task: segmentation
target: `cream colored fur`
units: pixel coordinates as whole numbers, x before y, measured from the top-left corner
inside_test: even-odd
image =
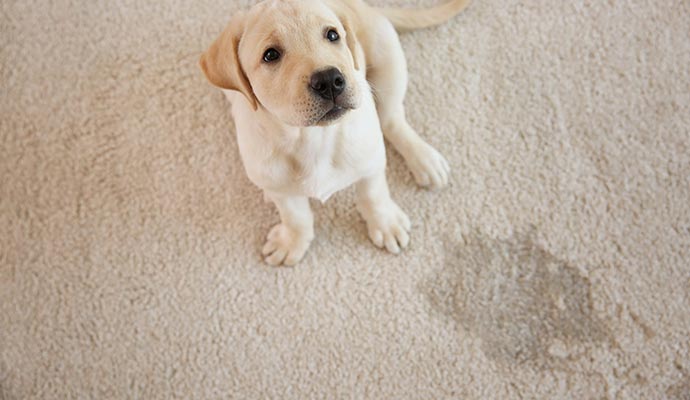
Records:
[[[276,206],[282,222],[271,229],[262,251],[271,265],[295,265],[304,255],[314,235],[313,218],[307,199],[314,198],[325,201],[335,192],[355,184],[357,192],[357,208],[366,221],[370,238],[375,245],[396,254],[409,243],[410,219],[390,197],[385,177],[384,134],[404,157],[420,185],[440,187],[448,183],[449,166],[446,160],[411,129],[405,118],[403,102],[407,84],[406,64],[394,25],[403,28],[423,27],[443,22],[465,8],[467,0],[454,0],[430,10],[387,10],[371,8],[360,0],[265,0],[245,13],[237,13],[220,36],[201,58],[200,65],[210,82],[222,88],[231,102],[241,156],[248,176]],[[327,68],[335,68],[343,74],[346,84],[345,90],[332,104],[314,95],[310,87],[310,76]],[[323,122],[322,118],[335,105],[348,110],[345,115],[334,121]],[[267,50],[278,48],[282,54],[276,62],[267,62],[261,58]],[[328,41],[322,32],[336,30],[343,39],[334,42]]]

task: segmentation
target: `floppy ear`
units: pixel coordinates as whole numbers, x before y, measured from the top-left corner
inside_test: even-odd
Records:
[[[255,111],[258,107],[258,103],[249,81],[240,63],[238,53],[240,41],[245,29],[244,18],[244,14],[236,14],[221,34],[211,45],[205,53],[201,56],[199,64],[207,79],[214,85],[224,89],[239,91],[244,94]]]
[[[347,16],[348,15],[343,15],[339,18],[346,32],[346,39],[347,45],[353,57],[355,71],[360,69],[361,55],[358,48],[359,43],[356,34],[355,27]]]

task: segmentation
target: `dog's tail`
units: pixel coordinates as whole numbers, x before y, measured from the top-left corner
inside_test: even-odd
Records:
[[[471,0],[451,0],[438,6],[426,9],[420,8],[378,8],[377,10],[389,19],[397,30],[408,31],[425,28],[438,25],[450,19],[464,10],[469,4]]]

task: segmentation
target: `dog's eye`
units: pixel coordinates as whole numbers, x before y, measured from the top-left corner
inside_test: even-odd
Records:
[[[340,37],[338,33],[334,30],[332,29],[327,31],[326,37],[329,41],[333,42],[338,41]]]
[[[263,61],[269,63],[278,60],[280,57],[280,53],[275,49],[271,48],[267,50],[266,50],[263,56]]]

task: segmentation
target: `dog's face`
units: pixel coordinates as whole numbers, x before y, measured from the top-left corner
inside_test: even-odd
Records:
[[[337,120],[348,111],[358,107],[362,90],[355,74],[358,67],[356,57],[356,37],[345,17],[337,15],[319,0],[271,0],[257,5],[247,13],[236,15],[222,34],[202,57],[200,64],[208,79],[214,84],[223,88],[241,91],[255,108],[261,106],[286,124],[298,126],[326,125]]]

